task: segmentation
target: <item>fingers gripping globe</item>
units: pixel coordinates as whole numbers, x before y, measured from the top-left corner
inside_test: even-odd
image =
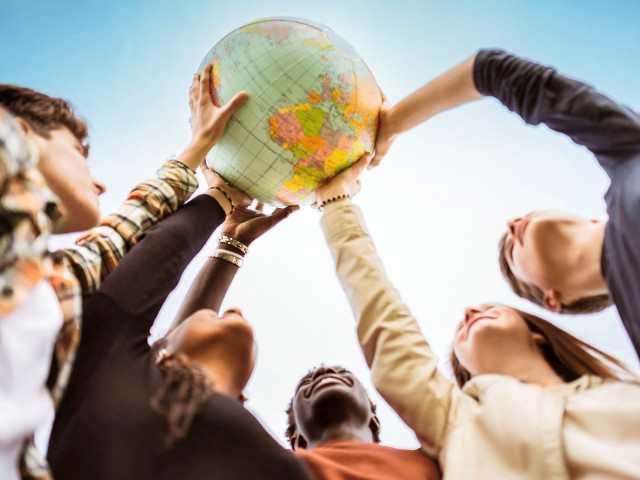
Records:
[[[245,25],[227,35],[208,52],[199,68],[200,73],[207,63],[212,63],[212,95],[223,105],[238,92],[244,89],[249,95],[249,100],[229,121],[224,136],[206,157],[207,164],[228,183],[260,201],[274,206],[311,204],[314,200],[316,189],[374,148],[381,94],[373,76],[353,47],[327,27],[306,20],[283,17],[259,20]]]

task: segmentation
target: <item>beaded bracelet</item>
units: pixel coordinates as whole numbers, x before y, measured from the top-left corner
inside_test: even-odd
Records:
[[[215,190],[220,192],[226,199],[228,201],[231,208],[227,213],[226,209],[222,209],[225,210],[225,214],[228,215],[232,214],[235,208],[235,205],[231,197],[221,188],[217,186],[213,186],[215,187],[211,187],[207,190]]]
[[[322,201],[318,207],[318,211],[322,211],[324,207],[325,206],[330,203],[343,199],[350,199],[351,195],[347,193],[345,193],[330,198]]]
[[[217,249],[208,257],[213,258],[218,258],[233,264],[240,268],[243,266],[244,260],[243,256],[227,250]]]
[[[245,254],[249,253],[248,252],[248,247],[242,243],[235,239],[222,234],[218,239],[219,243],[230,245],[236,248]]]

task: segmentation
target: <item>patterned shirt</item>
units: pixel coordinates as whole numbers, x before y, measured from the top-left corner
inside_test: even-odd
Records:
[[[54,194],[47,188],[44,179],[36,167],[39,159],[37,149],[23,137],[18,124],[14,117],[0,107],[0,316],[9,314],[26,298],[31,290],[44,276],[42,260],[46,252],[51,222],[57,214]],[[50,217],[44,212],[50,212]]]
[[[198,185],[194,172],[179,161],[169,160],[157,171],[155,176],[137,186],[118,210],[101,221],[100,225],[80,236],[73,247],[52,252],[45,250],[51,223],[56,216],[56,208],[52,208],[53,198],[36,169],[37,156],[21,136],[16,123],[4,111],[0,111],[0,251],[2,255],[0,274],[0,315],[11,312],[41,278],[46,278],[55,290],[63,311],[64,323],[56,342],[54,358],[49,383],[55,404],[59,402],[66,388],[80,338],[83,305],[104,279],[117,265],[123,256],[139,239],[143,231],[172,213],[192,195]],[[46,463],[31,444],[26,447],[22,467],[23,478],[51,479]],[[53,213],[47,216],[44,211]]]

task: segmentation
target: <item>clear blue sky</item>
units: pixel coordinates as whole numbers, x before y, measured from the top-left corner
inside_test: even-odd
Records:
[[[110,187],[101,204],[105,214],[117,207],[132,186],[150,174],[170,153],[178,153],[189,139],[187,93],[191,77],[204,55],[218,39],[241,24],[264,16],[300,16],[325,24],[354,44],[393,103],[482,47],[499,46],[555,66],[563,72],[597,86],[612,97],[636,109],[640,108],[640,2],[634,0],[442,1],[227,1],[34,1],[0,0],[0,82],[21,84],[69,99],[90,122],[92,140],[91,169]],[[538,208],[555,207],[587,216],[605,217],[603,194],[608,181],[587,152],[543,128],[528,128],[489,99],[438,117],[400,138],[381,167],[365,176],[359,199],[386,267],[437,353],[446,356],[455,324],[468,304],[495,300],[536,311],[509,291],[498,273],[495,244],[507,218]],[[240,306],[255,328],[260,351],[258,366],[249,387],[250,405],[280,440],[285,421],[283,410],[299,377],[319,362],[340,363],[354,370],[368,386],[368,374],[355,339],[350,311],[333,273],[333,267],[318,226],[318,213],[306,209],[256,243],[230,292],[226,306]],[[552,318],[577,335],[635,364],[634,357],[614,310],[582,318]],[[416,446],[415,438],[372,391],[381,408],[383,442],[397,446]],[[203,258],[197,258],[161,315],[166,327]],[[411,245],[398,251],[398,234]]]

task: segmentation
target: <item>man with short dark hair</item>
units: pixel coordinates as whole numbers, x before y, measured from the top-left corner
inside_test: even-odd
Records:
[[[322,366],[312,370],[301,379],[296,388],[295,393],[286,411],[288,418],[288,426],[285,434],[295,452],[307,465],[317,480],[352,480],[439,479],[440,474],[434,461],[420,450],[405,450],[380,445],[380,424],[376,414],[376,407],[369,398],[363,386],[351,372],[339,366]]]
[[[640,114],[615,102],[588,85],[560,74],[554,69],[499,50],[482,50],[475,55],[428,83],[392,107],[383,106],[380,113],[380,126],[373,165],[379,164],[397,135],[448,109],[488,96],[494,97],[529,124],[543,124],[589,149],[611,180],[605,198],[609,219],[605,222],[551,210],[536,211],[509,221],[507,230],[500,243],[500,265],[503,273],[515,293],[551,311],[565,313],[584,313],[598,311],[614,302],[638,355],[640,349]]]

